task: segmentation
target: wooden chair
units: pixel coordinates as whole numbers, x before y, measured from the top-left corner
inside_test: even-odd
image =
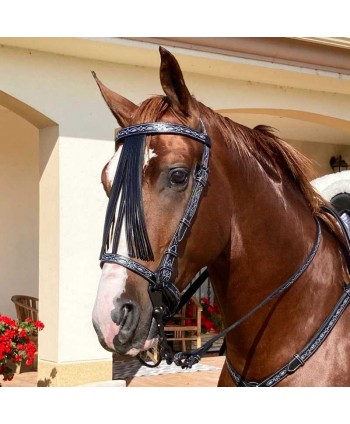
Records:
[[[187,348],[186,343],[188,342],[191,344],[194,340],[197,348],[201,347],[201,317],[202,307],[196,297],[192,297],[187,305],[183,306],[179,313],[174,316],[171,322],[166,325],[164,329],[166,334],[170,333],[166,340],[170,341],[181,342],[182,352],[191,349],[191,345]]]
[[[26,318],[30,318],[34,321],[38,320],[38,313],[39,299],[35,297],[24,295],[15,295],[10,298],[15,305],[17,317],[20,321],[25,321]]]
[[[31,318],[34,322],[39,319],[39,310],[38,312],[39,304],[39,299],[35,297],[24,295],[15,295],[10,298],[15,305],[16,313],[18,320],[23,321],[27,318]],[[38,335],[33,335],[28,338],[33,342],[34,342],[38,350]],[[37,353],[36,351],[35,359],[31,369],[36,370],[37,368]],[[18,368],[17,373],[21,372],[22,368],[26,368],[22,365]]]

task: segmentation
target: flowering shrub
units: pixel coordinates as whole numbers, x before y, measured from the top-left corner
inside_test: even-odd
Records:
[[[204,334],[214,330],[214,332],[219,333],[223,329],[223,325],[220,311],[217,303],[214,301],[212,305],[209,299],[205,297],[200,298],[200,303],[202,307],[201,318],[201,332]],[[186,304],[185,318],[177,315],[173,316],[167,323],[167,326],[184,324],[190,326],[196,326],[197,322],[196,315],[196,306],[192,299]]]
[[[6,316],[0,315],[0,376],[2,375],[4,381],[13,379],[14,373],[13,366],[11,369],[11,364],[17,364],[24,360],[26,365],[30,365],[33,363],[36,351],[36,345],[30,338],[37,335],[39,330],[44,329],[44,324],[40,321],[33,321],[29,318],[22,322],[17,320],[16,321]]]
[[[184,318],[178,315],[173,316],[170,320],[168,320],[166,325],[184,325],[182,324],[189,326],[196,325],[197,320],[196,319],[196,315],[195,306],[192,300],[191,298],[186,305],[184,321],[183,319]]]
[[[217,303],[215,302],[211,304],[209,299],[203,296],[200,300],[203,309],[201,319],[202,333],[206,333],[213,330],[218,334],[223,328],[223,326],[220,311]]]

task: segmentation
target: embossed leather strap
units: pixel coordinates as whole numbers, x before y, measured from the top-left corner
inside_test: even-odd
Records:
[[[188,137],[198,141],[210,147],[211,147],[211,142],[204,129],[202,122],[201,121],[202,129],[202,133],[196,130],[187,126],[172,123],[162,122],[153,122],[147,123],[139,124],[121,129],[117,135],[116,140],[117,142],[122,140],[127,137],[132,136],[136,134],[156,135],[157,134],[169,134],[180,135]]]
[[[272,387],[278,384],[285,378],[299,369],[312,356],[325,340],[332,330],[350,302],[350,284],[344,284],[344,292],[339,300],[320,328],[304,348],[296,354],[293,357],[290,361],[272,375],[260,382],[249,382],[245,381],[226,358],[226,362],[231,376],[238,386],[245,387]]]
[[[110,253],[106,253],[101,256],[101,264],[106,262],[110,263],[114,263],[122,266],[139,275],[149,282],[151,291],[162,291],[166,304],[167,309],[164,314],[165,317],[169,316],[176,312],[181,299],[181,295],[178,289],[174,284],[170,282],[160,288],[157,284],[157,279],[156,274],[144,266],[130,258],[126,257],[122,255]]]
[[[156,285],[156,277],[155,273],[150,270],[146,267],[137,262],[132,259],[119,254],[110,253],[106,253],[101,256],[100,260],[102,266],[105,262],[112,263],[120,265],[134,272],[142,277],[148,281],[152,285]]]
[[[202,192],[207,182],[208,174],[209,149],[205,144],[200,167],[195,171],[194,182],[191,195],[187,206],[183,216],[176,230],[168,248],[165,252],[156,273],[158,285],[161,287],[167,284],[171,279],[173,271],[174,262],[178,254],[178,246],[185,236],[192,223],[193,218],[198,207]]]

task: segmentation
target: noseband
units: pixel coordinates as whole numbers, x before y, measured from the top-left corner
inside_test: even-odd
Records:
[[[181,300],[181,294],[172,280],[173,271],[178,252],[179,245],[184,239],[188,229],[191,225],[208,178],[208,166],[211,143],[201,120],[201,132],[187,126],[163,122],[159,122],[140,124],[124,128],[118,134],[116,142],[127,142],[132,145],[134,141],[142,139],[142,151],[145,144],[146,137],[150,135],[173,134],[187,137],[203,144],[204,148],[200,164],[195,166],[192,191],[184,213],[169,245],[163,255],[157,270],[154,272],[131,258],[136,256],[146,260],[141,254],[137,255],[133,250],[129,248],[129,257],[118,254],[116,245],[113,252],[108,252],[111,227],[115,226],[114,231],[120,234],[122,224],[121,219],[112,219],[115,213],[117,198],[119,194],[115,194],[114,190],[120,189],[120,179],[123,171],[118,168],[114,179],[107,209],[104,234],[104,239],[100,257],[101,268],[105,262],[120,265],[141,276],[149,283],[149,293],[153,308],[153,316],[157,323],[163,355],[168,363],[172,363],[173,355],[171,349],[167,344],[164,332],[164,324],[177,310]],[[133,239],[133,244],[137,244],[137,240]]]

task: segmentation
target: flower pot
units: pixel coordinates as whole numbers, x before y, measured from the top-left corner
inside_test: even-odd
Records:
[[[20,362],[12,363],[14,362],[10,361],[6,364],[14,373],[15,374],[19,374],[21,371],[21,367],[22,361]]]

